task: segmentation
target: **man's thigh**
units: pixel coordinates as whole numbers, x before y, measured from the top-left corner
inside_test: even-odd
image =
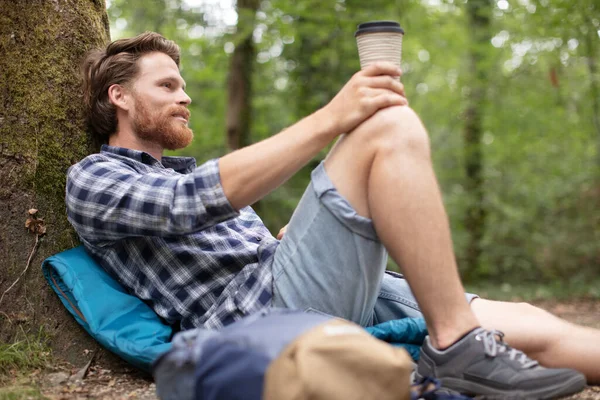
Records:
[[[387,260],[387,252],[377,237],[372,221],[357,214],[347,201],[339,194],[326,174],[323,162],[312,172],[312,180],[291,219],[286,232],[276,252],[273,265],[274,283],[273,306],[308,310],[332,315],[350,320],[365,326],[372,324],[373,312]]]

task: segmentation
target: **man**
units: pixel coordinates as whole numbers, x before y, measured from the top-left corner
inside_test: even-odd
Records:
[[[447,386],[464,392],[523,397],[552,397],[579,391],[585,383],[582,375],[570,369],[545,369],[519,351],[508,347],[491,327],[502,329],[513,345],[551,367],[568,367],[583,371],[591,382],[599,382],[600,334],[590,329],[576,327],[528,305],[492,302],[464,294],[454,259],[448,222],[432,167],[427,133],[415,113],[407,105],[402,84],[392,77],[402,74],[397,67],[383,62],[355,74],[328,105],[275,136],[196,167],[192,158],[163,157],[163,150],[183,148],[192,141],[187,107],[191,102],[179,71],[179,48],[156,33],[147,33],[111,43],[107,48],[90,54],[84,64],[85,94],[91,133],[109,141],[99,154],[89,156],[69,169],[66,197],[68,216],[88,251],[131,292],[150,303],[161,317],[186,329],[196,327],[218,328],[266,307],[274,306],[310,310],[346,318],[364,326],[423,312],[430,335],[423,347],[418,373],[440,377]],[[273,238],[249,205],[281,185],[336,137],[341,137],[327,159],[312,172],[312,180],[286,229],[280,233],[281,243]],[[387,252],[402,267],[411,289],[402,277],[385,273]]]

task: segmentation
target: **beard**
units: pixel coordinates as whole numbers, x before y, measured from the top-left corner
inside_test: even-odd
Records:
[[[159,144],[163,149],[174,150],[185,148],[190,144],[193,138],[193,131],[185,124],[180,120],[174,117],[175,114],[181,114],[189,117],[189,111],[184,106],[171,106],[161,113],[153,112],[139,96],[135,96],[136,112],[132,122],[132,127],[135,134],[141,139],[152,143]]]

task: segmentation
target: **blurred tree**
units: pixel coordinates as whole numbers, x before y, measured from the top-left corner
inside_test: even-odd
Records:
[[[468,29],[470,33],[471,43],[469,50],[468,74],[466,104],[466,108],[464,116],[464,135],[466,179],[465,185],[470,198],[465,213],[465,228],[469,235],[469,240],[465,251],[464,262],[461,267],[465,281],[473,280],[477,273],[481,252],[481,242],[486,228],[485,224],[486,216],[484,197],[483,171],[484,165],[482,146],[483,125],[482,121],[485,110],[489,65],[487,61],[491,36],[491,18],[492,4],[490,0],[469,0],[465,5],[468,18]]]
[[[259,0],[237,0],[237,11],[238,15],[237,30],[234,42],[235,48],[231,57],[227,82],[228,92],[228,100],[226,120],[226,133],[228,148],[234,150],[249,145],[249,133],[251,129],[252,79],[252,75],[256,54],[253,38],[253,34],[255,26],[255,17],[259,4]]]

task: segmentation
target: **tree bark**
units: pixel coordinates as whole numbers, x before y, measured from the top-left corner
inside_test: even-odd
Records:
[[[486,57],[491,38],[490,31],[490,18],[492,6],[489,0],[469,0],[466,6],[472,43],[469,54],[469,92],[465,114],[464,139],[466,178],[466,187],[469,198],[465,218],[465,227],[469,235],[464,261],[461,267],[464,279],[468,281],[473,279],[477,272],[482,251],[481,244],[485,229],[486,211],[484,205],[483,169],[484,163],[481,142],[483,130],[482,123],[482,117],[485,105],[485,96],[488,79],[487,67],[485,63]]]
[[[237,0],[238,19],[235,49],[231,58],[228,80],[228,103],[226,119],[226,125],[227,145],[230,150],[235,150],[249,144],[251,121],[252,73],[255,56],[255,48],[253,42],[253,34],[255,22],[255,16],[259,6],[259,0]]]
[[[66,218],[64,201],[65,173],[68,167],[91,152],[82,117],[82,104],[79,75],[79,64],[83,56],[90,48],[101,46],[109,40],[109,29],[104,0],[32,0],[26,1],[0,0],[0,148],[0,279],[0,294],[5,292],[24,271],[38,237],[24,229],[29,208],[37,208],[47,227],[47,233],[39,238],[39,244],[26,273],[5,296],[0,306],[0,342],[11,342],[22,328],[38,333],[40,326],[48,336],[55,355],[73,362],[81,362],[83,348],[94,349],[96,345],[67,312],[42,276],[40,266],[43,258],[79,244]]]

